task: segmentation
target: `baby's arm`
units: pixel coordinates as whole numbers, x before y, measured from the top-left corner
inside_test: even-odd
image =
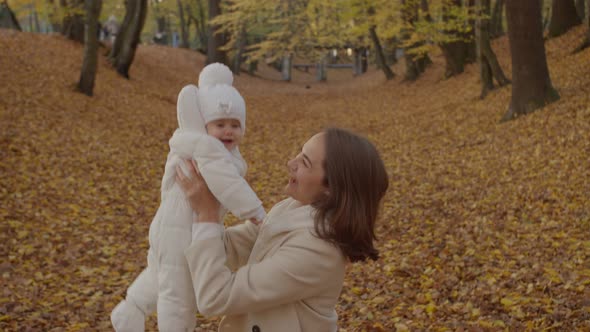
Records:
[[[193,158],[197,163],[198,167],[210,190],[223,206],[240,219],[247,219],[251,218],[259,222],[263,220],[266,214],[260,200],[244,178],[240,175],[239,171],[232,161],[231,156],[220,141],[214,138],[205,135],[204,139],[199,140],[195,147]]]

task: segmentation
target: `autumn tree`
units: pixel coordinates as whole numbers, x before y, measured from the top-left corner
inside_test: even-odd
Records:
[[[581,23],[581,21],[577,13],[575,5],[574,0],[553,0],[552,2],[551,17],[548,29],[548,37],[556,37],[568,31],[572,27]]]
[[[63,5],[66,9],[64,13],[63,20],[61,26],[61,31],[63,35],[72,40],[76,41],[80,43],[84,43],[85,28],[84,17],[85,12],[84,9],[84,0],[61,0]]]
[[[7,0],[3,0],[0,4],[0,28],[16,29],[17,30],[22,31],[20,25],[13,12],[6,1]]]
[[[489,34],[491,39],[504,35],[503,16],[505,0],[496,0],[491,14],[491,18],[489,24]]]
[[[203,2],[206,0],[194,0],[188,3],[188,9],[187,11],[188,19],[187,25],[194,24],[195,37],[198,43],[197,49],[206,55],[207,51],[207,14],[206,9]]]
[[[428,25],[429,19],[420,19],[420,6],[423,6],[427,3],[420,3],[416,0],[401,0],[401,12],[403,27],[401,34],[405,46],[404,57],[406,66],[406,70],[404,80],[411,81],[415,80],[424,71],[430,60],[427,56],[428,49],[421,48],[425,45],[425,38],[420,36],[420,27]],[[428,11],[421,10],[423,13]]]
[[[102,0],[85,0],[86,11],[85,34],[85,40],[84,55],[80,78],[78,84],[78,89],[83,93],[89,96],[93,96],[93,91],[97,67],[98,47],[98,17],[99,19],[102,4]]]
[[[585,20],[586,28],[586,33],[583,42],[576,48],[574,52],[576,53],[581,51],[589,47],[590,45],[590,0],[586,0]]]
[[[369,34],[374,46],[378,66],[383,72],[387,80],[392,80],[395,76],[392,70],[387,64],[383,50],[378,36],[376,30],[376,26],[371,26],[369,29]]]
[[[506,12],[508,27],[508,33],[512,62],[512,92],[511,101],[507,113],[503,116],[502,121],[507,121],[534,111],[543,106],[559,99],[559,95],[552,85],[548,69],[543,38],[543,31],[541,15],[541,3],[537,0],[506,1]]]
[[[346,43],[347,38],[338,34],[343,26],[331,23],[340,16],[338,9],[338,2],[330,2],[315,0],[290,0],[280,1],[270,0],[250,1],[244,0],[232,2],[225,10],[223,14],[212,20],[211,24],[219,27],[220,31],[225,33],[229,38],[222,50],[233,52],[236,56],[243,47],[248,63],[263,59],[270,63],[278,63],[277,68],[283,72],[283,79],[289,81],[291,69],[295,55],[320,63],[330,48],[338,47]],[[244,48],[243,44],[244,36],[256,31],[263,37],[256,42]]]
[[[209,0],[209,20],[208,37],[207,56],[206,63],[208,64],[216,62],[227,64],[227,52],[220,48],[225,44],[225,39],[224,35],[220,30],[219,25],[212,22],[213,19],[221,14],[221,0]]]
[[[376,57],[376,61],[378,66],[383,72],[387,80],[392,80],[395,76],[393,72],[387,63],[383,49],[379,38],[377,34],[377,29],[376,24],[371,24],[369,27],[369,35],[373,45]],[[369,16],[375,16],[375,8],[371,6],[367,10]]]
[[[465,64],[475,61],[475,47],[473,35],[474,31],[473,27],[470,23],[469,17],[466,12],[473,7],[462,5],[462,0],[452,0],[448,3],[444,3],[443,20],[446,27],[446,33],[450,35],[449,40],[440,44],[446,63],[446,69],[445,76],[448,77],[463,73]]]
[[[580,19],[581,20],[583,21],[586,16],[585,12],[587,7],[586,3],[585,5],[586,0],[575,0],[575,4],[576,10]]]
[[[138,44],[140,40],[140,35],[144,25],[147,12],[147,0],[126,0],[125,5],[126,9],[124,18],[116,38],[112,49],[109,55],[109,59],[117,72],[125,78],[129,78],[129,69],[133,61]]]
[[[180,35],[180,45],[178,45],[182,48],[187,48],[189,47],[189,43],[188,38],[189,38],[187,18],[188,14],[185,14],[186,11],[182,0],[177,0],[178,12],[179,21]]]
[[[500,87],[510,83],[510,81],[505,77],[504,73],[497,60],[496,56],[491,47],[489,34],[490,20],[488,19],[490,10],[490,0],[477,0],[476,5],[480,13],[476,25],[476,37],[478,61],[480,68],[480,75],[482,87],[480,98],[483,99],[490,90],[494,89],[494,77]]]
[[[155,29],[156,31],[153,40],[155,43],[163,45],[169,45],[172,40],[172,33],[173,19],[178,18],[179,14],[178,1],[167,1],[149,0],[149,16],[155,23]],[[176,23],[180,24],[180,18]]]

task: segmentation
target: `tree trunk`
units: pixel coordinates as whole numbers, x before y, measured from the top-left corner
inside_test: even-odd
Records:
[[[12,10],[6,1],[0,2],[0,28],[14,29],[22,32],[22,29]]]
[[[586,16],[586,15],[585,11],[588,10],[585,5],[585,0],[575,0],[576,11],[581,21],[583,21]]]
[[[505,0],[496,0],[493,11],[491,17],[489,34],[491,39],[497,38],[504,35],[503,20],[503,12]]]
[[[404,56],[406,67],[406,72],[404,76],[404,81],[413,81],[417,79],[421,73],[423,73],[428,65],[432,63],[431,59],[426,55],[420,55],[416,57],[404,51]]]
[[[469,33],[460,33],[457,31],[451,31],[452,34],[457,35],[462,39],[460,40],[441,44],[440,46],[446,61],[446,68],[445,77],[449,77],[463,73],[465,64],[474,61],[474,53],[475,43],[464,41],[469,39],[473,40],[473,30]],[[460,7],[462,6],[462,0],[452,0],[451,2],[453,6]],[[448,16],[443,14],[443,20],[448,20]]]
[[[85,40],[84,55],[80,78],[78,85],[78,89],[83,93],[89,96],[93,96],[93,91],[97,69],[98,47],[98,18],[99,18],[102,5],[102,0],[86,0],[86,13],[85,36]]]
[[[84,43],[85,25],[84,20],[84,16],[79,12],[83,12],[84,6],[84,0],[73,0],[66,3],[66,5],[70,10],[74,10],[75,12],[68,15],[63,18],[62,25],[62,33],[65,37],[69,39],[80,43]]]
[[[328,81],[327,80],[327,59],[328,55],[323,55],[320,59],[316,66],[316,80],[320,82]]]
[[[418,78],[418,77],[425,69],[428,64],[432,63],[428,55],[421,55],[415,56],[409,53],[408,50],[421,44],[420,43],[409,46],[411,47],[404,49],[404,55],[406,70],[404,76],[404,81],[412,81]],[[426,1],[422,1],[420,3],[404,0],[402,0],[402,19],[408,26],[412,26],[417,18],[419,6],[421,6],[422,11],[427,13],[429,12]],[[410,35],[409,31],[403,31],[402,36],[407,39]]]
[[[227,60],[227,55],[225,51],[219,50],[225,43],[225,39],[223,34],[217,33],[220,28],[216,25],[211,25],[210,23],[209,28],[208,39],[207,56],[206,63],[208,64],[216,62],[226,64]],[[209,23],[217,16],[221,14],[220,0],[209,0]]]
[[[126,0],[126,13],[113,47],[109,56],[111,62],[119,74],[126,78],[129,78],[129,69],[133,61],[137,47],[140,40],[140,35],[144,25],[147,12],[147,0]]]
[[[368,69],[368,50],[366,47],[362,47],[360,51],[359,61],[361,74],[362,73],[366,73]]]
[[[247,70],[249,75],[255,75],[253,74],[257,71],[257,67],[258,63],[256,60],[252,60],[247,62]]]
[[[388,66],[392,66],[396,64],[398,59],[397,58],[398,41],[396,37],[392,37],[394,38],[389,38],[386,42],[387,47],[384,47],[385,60]]]
[[[180,22],[179,22],[181,33],[181,41],[179,46],[182,48],[187,48],[189,47],[188,36],[188,31],[184,13],[184,9],[183,7],[182,0],[177,0],[178,9],[179,13],[179,18]]]
[[[580,52],[581,51],[589,47],[590,45],[590,0],[586,0],[586,9],[585,13],[586,17],[585,23],[587,28],[586,33],[584,40],[574,51],[574,53]]]
[[[198,17],[196,26],[198,30],[197,33],[199,37],[200,48],[204,54],[207,54],[207,43],[208,45],[207,36],[206,20],[205,11],[203,5],[202,0],[197,0],[198,13],[199,17]]]
[[[282,79],[285,81],[291,81],[292,63],[292,55],[285,55],[282,60],[281,71],[282,75]]]
[[[480,99],[484,98],[490,90],[494,89],[493,79],[495,78],[499,86],[503,86],[509,84],[510,82],[505,76],[490,45],[489,31],[490,21],[489,19],[480,17],[477,21],[476,26],[476,38],[478,58],[478,62],[480,66],[480,75],[482,83],[482,90],[480,95]],[[485,17],[489,17],[490,5],[490,0],[477,0],[477,6],[478,12],[482,13]]]
[[[369,29],[370,37],[374,45],[376,56],[377,63],[378,65],[385,75],[387,80],[393,79],[395,75],[389,66],[387,65],[382,47],[376,32],[376,27],[372,25]]]
[[[32,10],[30,16],[31,23],[31,27],[30,31],[33,32],[37,32],[37,33],[41,32],[40,24],[39,19],[36,8],[35,8],[33,4],[31,7]]]
[[[509,109],[500,121],[507,121],[534,111],[543,106],[559,99],[559,95],[552,85],[548,70],[544,44],[540,0],[519,0],[517,1],[507,1],[506,6],[506,11],[508,26],[508,33],[512,62],[512,95]]]
[[[246,28],[244,24],[240,29],[239,35],[237,39],[236,47],[232,72],[236,75],[240,74],[244,53],[245,48],[247,43],[247,37]]]
[[[548,37],[550,38],[559,36],[563,34],[573,27],[581,23],[581,21],[577,14],[575,5],[574,0],[552,0],[552,12],[550,21],[548,29]]]
[[[357,48],[356,48],[354,49],[353,50],[354,63],[353,66],[353,73],[356,77],[357,76],[362,74],[361,61],[361,50]]]

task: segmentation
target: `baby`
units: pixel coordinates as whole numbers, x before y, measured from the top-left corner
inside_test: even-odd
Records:
[[[158,325],[159,331],[193,331],[196,324],[196,302],[191,279],[184,253],[191,243],[194,214],[179,185],[175,183],[175,170],[179,164],[186,172],[184,160],[194,159],[209,188],[221,204],[220,219],[230,210],[238,219],[252,219],[257,223],[263,220],[266,214],[259,199],[243,178],[246,172],[246,164],[239,151],[238,146],[245,132],[245,102],[233,85],[233,76],[230,70],[222,64],[214,63],[205,67],[199,76],[199,88],[193,85],[185,86],[178,95],[177,112],[179,127],[170,140],[170,152],[167,159],[161,189],[161,204],[150,226],[149,237],[148,265],[127,290],[127,297],[117,305],[111,314],[111,321],[116,331],[145,331],[145,317],[157,310]]]

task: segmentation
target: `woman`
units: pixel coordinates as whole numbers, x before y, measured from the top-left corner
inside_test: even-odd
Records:
[[[361,261],[367,258],[377,259],[378,253],[373,244],[375,238],[374,227],[381,201],[388,187],[388,178],[382,161],[376,149],[369,141],[345,130],[332,128],[315,135],[306,142],[298,155],[287,163],[290,178],[285,190],[289,197],[273,207],[261,225],[248,222],[224,230],[217,220],[219,203],[211,193],[194,164],[189,178],[177,170],[177,180],[189,198],[192,208],[200,212],[195,220],[193,242],[185,253],[190,268],[199,311],[205,315],[225,315],[218,331],[288,331],[337,331],[337,316],[335,309],[342,287],[347,262]]]

